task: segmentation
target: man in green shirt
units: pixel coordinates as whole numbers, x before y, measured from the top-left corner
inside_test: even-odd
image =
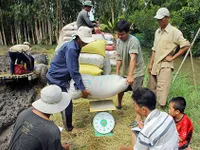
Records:
[[[118,104],[117,108],[120,109],[121,109],[122,105],[122,99],[125,91],[126,92],[131,90],[133,92],[140,87],[142,87],[144,77],[145,67],[145,66],[142,55],[141,48],[140,44],[137,38],[129,34],[130,26],[128,22],[123,20],[124,21],[119,21],[116,26],[118,37],[119,38],[117,41],[117,59],[116,70],[116,74],[119,75],[119,74],[127,79],[127,84],[131,85],[124,91],[118,94]]]

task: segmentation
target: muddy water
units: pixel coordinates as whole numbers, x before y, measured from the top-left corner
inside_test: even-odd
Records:
[[[181,70],[179,71],[183,74],[188,74],[189,80],[190,78],[192,82],[193,80],[193,74],[191,62],[190,55],[185,61],[183,65]],[[193,58],[193,60],[195,71],[196,81],[199,86],[200,84],[200,58]],[[182,61],[183,61],[183,57],[181,57],[182,58],[178,58],[176,61],[175,59],[175,72],[177,71]]]
[[[20,82],[8,83],[4,83],[0,82],[0,149],[3,150],[7,150],[8,148],[8,144],[12,127],[11,126],[15,121],[17,117],[18,114],[25,109],[29,107],[34,100],[36,95],[36,92],[38,87],[37,82],[32,82],[32,83],[25,81],[18,81]],[[8,72],[9,70],[9,60],[8,56],[0,56],[0,73],[3,72]]]

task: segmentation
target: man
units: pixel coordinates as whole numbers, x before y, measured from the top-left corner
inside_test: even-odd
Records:
[[[129,91],[133,91],[134,92],[137,88],[142,87],[144,76],[145,69],[145,65],[143,60],[141,48],[140,44],[137,38],[129,34],[130,26],[128,22],[126,21],[120,21],[118,22],[117,23],[116,28],[118,36],[117,47],[117,59],[116,70],[116,74],[119,75],[119,74],[127,79],[127,84],[129,84],[129,86],[126,90],[122,92],[117,95],[118,99],[118,104],[117,108],[120,109],[122,108],[122,100],[124,93],[125,92]],[[120,68],[121,70],[121,75],[120,72]]]
[[[77,28],[82,27],[80,26],[85,26],[91,28],[94,33],[95,31],[99,29],[94,27],[98,26],[96,25],[98,24],[94,23],[90,20],[89,13],[91,10],[91,9],[93,6],[91,1],[87,0],[88,1],[83,2],[84,9],[83,7],[82,11],[79,12],[77,19]]]
[[[75,85],[78,90],[79,88],[82,92],[82,97],[85,98],[90,94],[88,90],[87,91],[82,81],[81,75],[79,72],[79,55],[81,51],[81,48],[87,44],[94,41],[92,37],[92,32],[90,28],[86,27],[80,27],[74,37],[74,39],[69,42],[64,43],[59,49],[53,60],[50,65],[50,67],[46,75],[48,83],[51,84],[55,84],[59,86],[63,90],[61,91],[66,92],[69,87],[69,83],[72,78],[74,80],[76,85]],[[73,111],[72,100],[69,105],[65,110],[63,116],[63,122],[65,127],[68,131],[72,131],[73,128],[72,123],[72,113]]]
[[[22,60],[26,65],[26,71],[27,69],[26,73],[28,73],[34,70],[34,58],[29,54],[31,50],[31,46],[29,42],[25,42],[22,44],[20,44],[12,46],[9,50],[10,64],[10,72],[12,76],[14,73],[15,61],[17,60],[18,63],[21,63]]]
[[[61,91],[61,90],[58,86],[54,85],[51,85],[46,87],[41,90],[41,99],[38,100],[32,103],[32,107],[21,112],[18,117],[14,126],[14,127],[9,147],[9,150],[69,150],[70,145],[65,143],[62,146],[60,136],[60,131],[57,125],[53,124],[55,123],[49,119],[51,115],[55,113],[60,112],[66,108],[69,104],[71,100],[70,99],[69,95],[66,93]]]
[[[149,67],[148,70],[150,76],[149,78],[148,87],[153,91],[156,93],[157,99],[160,106],[162,107],[166,105],[167,98],[169,91],[171,80],[172,72],[174,68],[174,60],[185,53],[188,49],[190,45],[190,44],[183,36],[182,32],[176,28],[172,26],[169,22],[169,12],[167,8],[160,8],[157,12],[155,17],[160,27],[155,33],[155,34],[154,44],[152,50],[152,54]],[[176,54],[175,52],[178,46],[181,48],[179,50]]]
[[[146,117],[144,123],[140,122],[138,127],[132,129],[132,141],[133,147],[129,147],[127,148],[124,146],[121,147],[121,150],[178,150],[178,135],[174,121],[172,117],[166,113],[165,112],[161,112],[157,109],[156,108],[156,98],[154,93],[150,90],[146,88],[140,88],[135,91],[132,96],[135,111],[143,117]]]

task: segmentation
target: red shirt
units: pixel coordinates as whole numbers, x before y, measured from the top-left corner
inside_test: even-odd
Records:
[[[180,141],[179,144],[179,148],[183,146],[187,146],[186,147],[188,146],[190,141],[192,137],[193,129],[193,125],[191,121],[188,117],[188,116],[184,114],[184,115],[180,121],[178,122],[176,122],[176,127],[180,138],[184,140],[182,141]]]

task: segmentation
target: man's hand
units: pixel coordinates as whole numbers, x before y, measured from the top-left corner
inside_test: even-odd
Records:
[[[173,61],[173,56],[172,55],[168,55],[165,59],[165,61],[169,62]]]
[[[138,125],[138,126],[141,130],[144,126],[144,123],[141,121],[137,121]]]
[[[65,150],[69,150],[70,146],[70,144],[66,143],[62,144],[62,145]]]
[[[151,75],[152,66],[150,65],[148,68],[148,74]]]
[[[128,76],[126,80],[129,85],[132,85],[134,81],[134,80],[133,76]]]
[[[89,94],[90,95],[91,95],[89,91],[85,89],[85,90],[82,91],[82,96],[83,98],[87,98]]]

